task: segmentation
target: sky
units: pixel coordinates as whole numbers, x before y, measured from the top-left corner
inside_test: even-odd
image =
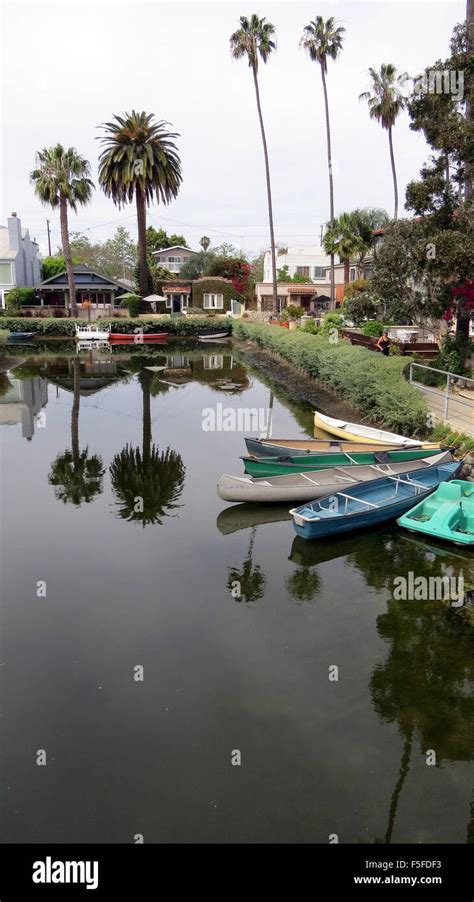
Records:
[[[105,241],[122,224],[136,237],[135,206],[118,208],[102,193],[97,182],[100,124],[127,110],[144,110],[170,122],[179,135],[178,142],[184,177],[178,198],[168,206],[154,205],[149,209],[148,223],[185,236],[190,246],[198,250],[200,237],[207,233],[213,245],[228,241],[252,255],[268,246],[269,238],[264,165],[252,77],[246,62],[231,59],[228,38],[238,26],[239,16],[258,12],[276,26],[277,51],[259,71],[261,97],[270,157],[276,240],[291,245],[319,243],[320,227],[330,216],[323,97],[319,67],[298,46],[304,26],[317,15],[332,16],[347,29],[340,59],[328,62],[328,85],[333,147],[336,214],[356,207],[379,206],[393,213],[393,194],[387,133],[369,117],[367,106],[357,98],[368,87],[367,68],[389,61],[413,76],[448,53],[452,27],[465,18],[465,2],[394,0],[387,2],[261,2],[145,2],[121,3],[99,0],[92,4],[72,0],[2,3],[3,22],[1,223],[14,210],[47,255],[46,218],[51,220],[53,253],[60,242],[59,215],[38,202],[28,178],[38,149],[58,143],[74,147],[90,161],[95,190],[91,204],[70,215],[70,231],[86,232],[91,241]],[[396,123],[394,138],[400,198],[430,153],[423,137],[410,131],[406,112]]]

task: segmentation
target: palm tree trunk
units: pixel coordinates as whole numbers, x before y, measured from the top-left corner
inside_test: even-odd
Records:
[[[330,128],[329,109],[324,61],[321,64],[321,70],[325,108],[327,147],[328,170],[329,178],[330,212],[330,222],[333,223],[334,219],[334,193],[332,163],[331,138]],[[334,254],[330,254],[330,279],[331,285],[330,289],[331,299],[331,308],[335,308],[335,275]]]
[[[397,180],[393,147],[392,126],[389,126],[388,132],[389,140],[390,156],[394,189],[394,220],[397,220],[398,216],[398,189]]]
[[[141,296],[146,297],[150,292],[148,280],[147,252],[146,235],[146,210],[145,197],[139,185],[136,189],[136,201],[137,217],[138,239],[139,265],[139,287]]]
[[[80,398],[80,361],[78,357],[72,359],[73,373],[73,403],[71,415],[71,445],[74,467],[76,468],[79,463],[79,420]]]
[[[412,728],[404,736],[404,744],[397,783],[392,796],[389,814],[389,819],[384,843],[388,844],[391,842],[400,795],[407,775],[409,770],[412,744]]]
[[[65,196],[61,195],[60,200],[60,224],[62,248],[65,260],[68,281],[70,308],[73,317],[77,317],[77,312],[76,291],[73,264],[69,240],[67,200]]]
[[[143,427],[142,442],[143,462],[146,466],[150,460],[151,443],[152,439],[151,418],[151,376],[150,372],[143,370],[141,376],[141,380],[143,400]]]
[[[259,90],[257,72],[256,68],[252,67],[256,97],[257,107],[263,146],[265,166],[269,220],[272,264],[272,276],[273,312],[278,314],[277,270],[276,269],[276,254],[274,230],[272,200],[270,176],[268,151],[261,107]]]
[[[467,0],[466,9],[466,20],[470,53],[474,52],[474,0]],[[474,192],[474,165],[471,160],[466,166],[466,171],[465,194],[466,201],[470,200]],[[474,117],[472,104],[467,98],[466,105],[466,120],[471,123]]]
[[[349,283],[350,269],[350,262],[349,258],[345,258],[344,261],[344,285],[346,285]]]

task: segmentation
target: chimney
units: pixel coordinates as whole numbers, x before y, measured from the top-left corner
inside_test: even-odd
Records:
[[[16,213],[14,211],[8,219],[9,245],[11,250],[19,251],[21,247],[21,222]]]

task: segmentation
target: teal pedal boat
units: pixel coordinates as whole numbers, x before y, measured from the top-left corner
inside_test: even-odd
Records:
[[[474,547],[474,483],[457,479],[441,483],[435,492],[415,506],[397,520],[398,525],[408,530],[460,545]]]

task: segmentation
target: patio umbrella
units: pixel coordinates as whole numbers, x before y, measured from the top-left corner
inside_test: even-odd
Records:
[[[165,301],[166,297],[162,295],[152,294],[142,299],[147,302],[152,303],[160,301]]]

